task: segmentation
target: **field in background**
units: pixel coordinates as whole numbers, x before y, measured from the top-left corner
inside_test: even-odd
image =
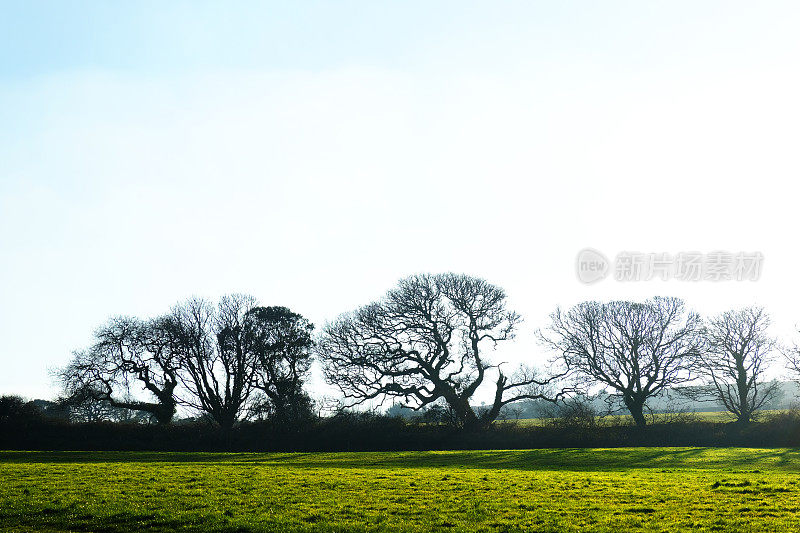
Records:
[[[669,423],[678,420],[695,420],[701,422],[711,422],[720,423],[732,422],[736,420],[735,416],[726,411],[709,411],[705,412],[665,413],[655,413],[646,415],[648,423]],[[623,414],[610,415],[600,416],[596,419],[598,423],[618,424],[633,423],[632,419],[629,415]],[[547,418],[533,418],[515,419],[511,418],[502,422],[514,422],[524,426],[543,426],[557,419]],[[762,417],[767,417],[784,412],[784,410],[765,410],[758,413]]]
[[[232,454],[104,452],[0,452],[0,529],[23,531],[83,530],[126,531],[142,529],[200,531],[473,531],[556,530],[561,531],[800,530],[800,451],[783,449],[619,448],[615,449],[552,449],[546,450],[372,453]]]

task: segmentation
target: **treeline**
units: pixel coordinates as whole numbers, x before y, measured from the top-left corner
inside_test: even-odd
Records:
[[[84,409],[88,406],[122,409],[143,413],[158,424],[169,424],[180,405],[225,430],[230,430],[240,419],[267,418],[287,424],[297,423],[313,416],[312,401],[302,387],[310,368],[313,326],[303,317],[284,307],[263,307],[251,296],[236,294],[222,297],[216,306],[203,299],[192,299],[175,307],[165,315],[145,320],[132,317],[114,317],[94,333],[95,341],[89,348],[76,352],[68,365],[56,373],[64,389],[62,405]]]
[[[514,339],[522,318],[509,307],[502,288],[471,276],[448,273],[407,277],[379,300],[339,317],[315,334],[313,325],[303,316],[284,307],[265,307],[249,295],[227,295],[215,303],[195,298],[177,305],[164,315],[152,318],[114,317],[95,331],[92,345],[75,352],[70,362],[55,373],[63,388],[59,400],[28,414],[33,422],[75,435],[85,430],[110,435],[116,431],[98,420],[116,420],[127,426],[150,426],[145,434],[181,437],[200,431],[233,440],[254,428],[273,439],[308,438],[310,447],[316,446],[315,431],[333,432],[333,424],[375,415],[348,413],[348,407],[381,405],[387,401],[422,413],[413,423],[400,419],[395,436],[403,442],[405,434],[497,434],[556,435],[565,428],[592,427],[595,435],[613,435],[647,427],[648,402],[667,393],[723,406],[737,421],[741,431],[775,401],[779,385],[765,379],[768,369],[782,361],[787,371],[800,376],[798,349],[781,345],[770,333],[770,318],[763,308],[748,307],[705,318],[689,310],[681,299],[657,297],[644,301],[583,302],[569,309],[557,308],[537,334],[541,345],[551,355],[547,372],[525,364],[510,369],[495,360],[493,352]],[[552,406],[548,419],[562,420],[596,402],[602,395],[610,412],[624,410],[635,424],[621,429],[601,424],[521,429],[494,423],[529,405]],[[313,359],[320,362],[326,381],[340,390],[342,401],[325,416],[306,390]],[[0,418],[0,424],[20,423],[20,414]],[[6,398],[20,413],[31,406]],[[64,429],[79,421],[82,428]],[[179,409],[185,418],[174,420]],[[477,398],[490,400],[477,406]],[[594,406],[590,416],[599,417]]]
[[[0,449],[31,450],[209,451],[275,452],[440,450],[455,449],[519,449],[560,447],[687,446],[800,447],[800,412],[793,410],[766,413],[757,421],[747,425],[717,422],[686,414],[657,417],[645,427],[639,427],[622,417],[604,418],[585,411],[564,410],[560,417],[547,419],[535,425],[514,421],[494,424],[486,429],[470,431],[439,423],[410,423],[399,417],[367,412],[342,411],[331,416],[318,418],[290,427],[276,425],[268,421],[242,421],[228,431],[200,420],[146,425],[130,422],[100,422],[72,423],[40,416],[29,402],[9,401],[8,397],[0,399]],[[27,411],[21,415],[8,403],[13,403]]]

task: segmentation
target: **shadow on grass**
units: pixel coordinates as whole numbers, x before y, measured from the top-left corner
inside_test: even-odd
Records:
[[[0,523],[3,529],[22,531],[78,531],[112,533],[120,532],[139,531],[169,532],[178,530],[185,531],[204,531],[208,529],[208,525],[192,524],[169,518],[153,513],[117,513],[105,516],[97,516],[87,511],[78,511],[72,506],[61,508],[47,507],[36,511],[30,510],[23,514],[5,513],[0,513]],[[251,531],[238,528],[227,528],[216,526],[214,531]]]
[[[800,449],[714,448],[641,448],[560,448],[525,450],[398,452],[280,453],[205,453],[183,452],[28,452],[8,451],[0,452],[0,463],[206,463],[211,464],[268,465],[303,468],[434,468],[441,467],[471,469],[559,470],[610,471],[638,468],[663,469],[698,468],[720,468],[746,470],[762,469],[800,471]]]

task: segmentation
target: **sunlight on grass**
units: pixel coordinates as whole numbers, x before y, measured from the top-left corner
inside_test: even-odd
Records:
[[[700,530],[797,530],[800,526],[800,487],[796,476],[800,468],[800,453],[792,449],[622,448],[444,452],[241,454],[98,452],[0,452],[0,528],[23,531],[82,530],[127,531],[147,528],[160,531],[428,531],[557,530],[561,531]]]

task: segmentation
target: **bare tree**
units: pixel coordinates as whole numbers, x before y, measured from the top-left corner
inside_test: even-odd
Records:
[[[132,317],[115,317],[95,332],[95,342],[89,349],[75,353],[71,362],[57,373],[67,396],[74,405],[77,401],[148,413],[162,424],[170,422],[176,410],[175,390],[178,384],[179,359],[174,351],[173,332],[166,318],[160,318],[145,322]],[[131,386],[136,386],[152,396],[156,401],[134,400],[131,394]]]
[[[304,382],[308,376],[311,364],[312,333],[314,326],[307,319],[285,307],[254,307],[245,316],[246,343],[256,356],[257,370],[254,375],[254,387],[262,392],[266,400],[260,404],[260,408],[270,419],[284,423],[294,422],[313,417],[313,408],[311,399],[303,390]]]
[[[670,387],[688,382],[691,378],[689,363],[699,353],[701,320],[696,313],[685,313],[683,300],[674,298],[656,297],[642,303],[624,301],[600,302],[583,302],[564,312],[559,308],[552,314],[550,327],[539,335],[544,344],[558,353],[560,361],[574,379],[578,389],[588,393],[592,388],[610,389],[620,398],[638,426],[646,425],[644,410],[647,400]]]
[[[460,426],[467,428],[485,427],[495,420],[503,406],[521,399],[544,398],[548,380],[537,378],[531,370],[522,368],[511,377],[487,359],[487,352],[502,342],[512,339],[520,317],[506,308],[506,296],[503,290],[481,279],[451,273],[434,275],[415,275],[403,280],[381,300],[343,316],[325,328],[317,347],[328,382],[337,386],[353,405],[376,399],[401,398],[412,407],[418,409],[442,399],[448,404]],[[491,372],[495,376],[493,399],[490,407],[479,413],[469,403]]]
[[[224,430],[229,430],[246,410],[255,381],[254,377],[257,367],[256,355],[249,345],[245,318],[248,312],[256,306],[256,299],[251,296],[236,294],[222,297],[216,307],[201,299],[192,299],[174,308],[170,318],[177,340],[177,347],[181,362],[181,379],[189,392],[189,396],[182,398],[184,403],[205,413]]]
[[[739,423],[748,423],[757,411],[766,405],[776,397],[779,391],[777,382],[763,382],[764,373],[772,359],[772,353],[776,346],[776,340],[767,333],[771,322],[768,315],[761,307],[749,307],[740,310],[724,312],[707,320],[703,329],[705,345],[696,358],[696,371],[706,378],[711,397],[721,403],[728,411],[736,416]]]
[[[782,354],[786,364],[786,368],[792,375],[794,381],[800,383],[800,344],[795,343],[795,344],[780,347],[780,351]]]

